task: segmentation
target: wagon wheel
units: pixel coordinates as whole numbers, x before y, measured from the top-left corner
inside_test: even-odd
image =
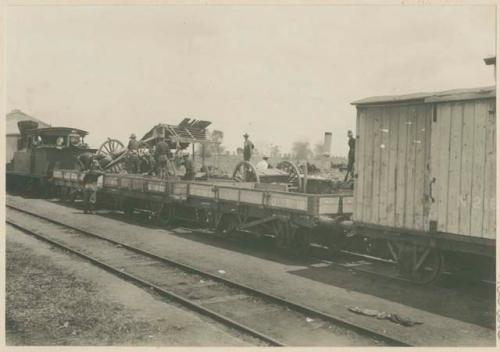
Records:
[[[284,171],[288,174],[288,178],[287,182],[289,185],[289,190],[299,192],[302,190],[302,181],[300,175],[299,169],[298,168],[293,162],[287,161],[282,161],[277,165],[277,169]]]
[[[243,161],[239,163],[235,167],[232,178],[236,181],[239,182],[251,182],[260,183],[260,179],[256,169],[254,165],[247,161]]]
[[[402,244],[397,252],[396,256],[400,275],[418,284],[428,284],[437,279],[441,272],[444,260],[441,251],[437,248],[426,246]],[[391,254],[395,254],[391,250]]]
[[[119,140],[113,139],[108,138],[99,148],[97,152],[98,155],[102,155],[111,157],[113,160],[117,155],[118,153],[124,149],[124,146]]]
[[[126,158],[123,152],[124,150],[124,146],[119,140],[113,139],[108,138],[99,148],[96,154],[103,159],[111,160],[110,165],[112,166],[104,166],[104,170],[114,173],[121,173],[124,169],[124,162]],[[117,157],[124,161],[116,161]]]

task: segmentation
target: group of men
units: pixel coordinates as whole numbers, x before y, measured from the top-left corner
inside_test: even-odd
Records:
[[[176,159],[176,165],[184,167],[186,171],[182,179],[187,180],[193,180],[195,175],[193,162],[189,154],[186,150],[177,149],[175,156],[171,151],[170,146],[167,140],[163,139],[158,140],[151,150],[141,144],[136,138],[136,134],[131,134],[129,142],[127,146],[126,169],[129,174],[138,174],[142,173],[155,174],[163,179],[169,177],[169,168],[172,162]]]

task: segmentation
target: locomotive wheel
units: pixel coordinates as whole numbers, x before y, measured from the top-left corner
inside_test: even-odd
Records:
[[[235,234],[235,229],[239,226],[239,221],[236,215],[228,214],[223,214],[218,224],[216,229],[218,234],[223,238],[228,238]]]
[[[293,162],[287,161],[282,161],[277,165],[277,169],[284,171],[288,174],[288,178],[287,182],[289,185],[288,190],[289,188],[289,191],[301,192],[302,190],[302,181],[298,167]]]
[[[235,168],[233,174],[232,179],[238,182],[251,182],[260,183],[260,179],[256,169],[254,165],[247,161],[243,161],[238,163]]]

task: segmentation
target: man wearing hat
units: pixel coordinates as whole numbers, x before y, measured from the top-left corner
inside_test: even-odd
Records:
[[[99,162],[93,158],[90,169],[85,175],[83,179],[84,191],[83,189],[84,203],[84,213],[86,214],[90,213],[95,215],[95,208],[97,197],[97,181],[99,177],[103,175]]]
[[[244,161],[250,161],[253,152],[254,146],[254,144],[249,140],[249,136],[246,132],[243,136],[244,138],[244,142],[243,151]]]
[[[264,171],[271,167],[270,166],[268,162],[269,157],[266,155],[265,155],[261,158],[263,159],[256,164],[256,169],[260,171]]]
[[[128,173],[134,174],[139,172],[140,170],[140,159],[138,155],[138,151],[140,144],[136,139],[136,135],[132,133],[130,136],[129,142],[127,147],[128,151],[128,165],[127,169]]]

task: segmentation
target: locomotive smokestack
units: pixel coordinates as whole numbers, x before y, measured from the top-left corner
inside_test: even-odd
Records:
[[[326,156],[330,156],[331,147],[332,141],[332,133],[330,132],[325,132],[324,136],[323,151],[323,155]]]
[[[35,129],[38,127],[39,123],[31,120],[23,120],[18,122],[18,127],[20,132],[22,136],[25,136],[29,130]]]

